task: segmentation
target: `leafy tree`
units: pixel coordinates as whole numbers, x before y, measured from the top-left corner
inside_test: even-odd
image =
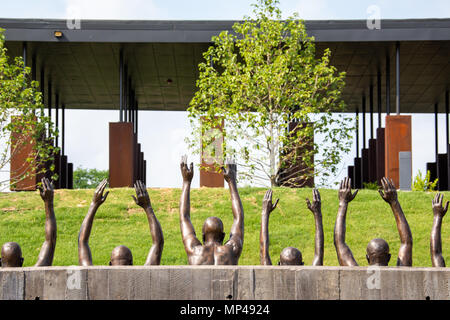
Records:
[[[335,67],[330,65],[330,50],[326,49],[318,59],[313,37],[307,35],[304,23],[297,14],[283,21],[277,0],[258,0],[254,7],[254,20],[248,17],[233,26],[233,32],[224,31],[212,38],[213,45],[204,53],[204,61],[199,64],[199,78],[197,82],[197,89],[188,109],[194,134],[186,139],[195,154],[209,149],[213,157],[220,158],[213,166],[219,171],[224,157],[233,156],[245,170],[240,172],[241,179],[257,182],[270,181],[271,185],[291,184],[302,186],[310,177],[320,175],[323,182],[332,174],[336,174],[342,154],[350,151],[350,134],[353,129],[351,119],[342,114],[336,115],[331,112],[343,112],[346,107],[340,96],[344,86],[345,72],[338,73]],[[224,137],[221,148],[217,148],[218,128],[223,120],[225,124]],[[314,140],[313,136],[319,136],[324,143],[319,146]],[[289,124],[295,121],[299,124],[294,130],[289,130]]]
[[[73,185],[75,189],[81,189],[96,188],[101,181],[109,177],[109,171],[107,170],[87,169],[79,167],[73,172]]]
[[[0,186],[7,186],[7,181],[14,187],[19,182],[31,176],[42,174],[46,171],[45,164],[52,163],[56,147],[55,149],[46,137],[47,130],[52,137],[58,134],[53,128],[50,118],[44,115],[44,107],[41,93],[38,89],[40,83],[31,80],[31,69],[24,66],[23,57],[16,57],[12,62],[7,54],[7,50],[4,45],[5,41],[4,30],[0,28],[0,139],[1,143],[0,152],[0,171],[4,171],[14,155],[20,153],[26,153],[26,159],[21,168],[10,174],[10,179],[5,181],[0,181]],[[47,169],[54,170],[54,165]]]

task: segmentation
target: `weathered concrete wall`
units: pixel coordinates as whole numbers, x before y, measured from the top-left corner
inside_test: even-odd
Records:
[[[306,266],[292,267],[270,266],[159,266],[145,267],[141,266],[125,267],[74,267],[14,268],[0,268],[0,299],[153,299],[234,300],[244,299],[269,300],[287,299],[292,300],[307,299],[450,299],[450,268],[428,268],[386,267],[377,268],[365,267],[314,267]]]

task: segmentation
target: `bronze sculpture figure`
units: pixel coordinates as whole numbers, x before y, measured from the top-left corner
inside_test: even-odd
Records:
[[[387,177],[381,180],[383,190],[378,190],[382,198],[390,205],[395,218],[401,242],[397,262],[397,266],[412,266],[412,237],[410,229],[397,197],[397,193],[393,181],[388,181]],[[334,231],[334,243],[336,250],[339,263],[342,266],[358,266],[349,247],[345,242],[345,235],[346,225],[345,225],[348,203],[354,199],[358,191],[357,189],[352,195],[351,188],[351,181],[348,177],[341,181],[339,192],[339,208]],[[370,241],[367,247],[366,255],[369,265],[387,266],[391,256],[389,252],[389,247],[386,240],[377,238]]]
[[[271,259],[269,253],[269,236],[268,227],[270,214],[276,207],[279,201],[278,198],[273,206],[272,201],[272,195],[273,191],[270,188],[266,193],[263,199],[262,217],[260,235],[260,261],[261,265],[272,265]],[[315,220],[315,256],[312,265],[315,266],[319,266],[323,265],[324,245],[324,238],[322,221],[321,204],[320,194],[317,189],[313,189],[313,200],[312,204],[307,197],[306,201],[308,209],[313,213]],[[301,251],[293,247],[288,247],[283,249],[280,255],[280,260],[277,265],[303,265],[303,263]]]
[[[45,240],[42,246],[35,266],[51,266],[53,260],[56,243],[57,233],[57,229],[53,203],[54,193],[53,185],[46,177],[41,180],[42,185],[39,189],[41,198],[44,202],[45,206],[46,219],[45,226]],[[7,242],[2,246],[0,264],[3,267],[22,267],[24,259],[22,255],[21,249],[19,244],[15,242]]]
[[[442,255],[441,228],[442,224],[442,220],[446,213],[449,205],[449,200],[446,204],[444,209],[443,204],[443,194],[437,193],[432,201],[432,205],[434,217],[430,240],[430,249],[432,264],[433,267],[445,267],[445,261]]]
[[[145,265],[159,265],[161,258],[164,242],[162,231],[161,227],[153,211],[148,193],[144,185],[141,181],[137,181],[135,185],[136,197],[132,196],[137,205],[141,206],[146,212],[152,238],[152,245],[146,260]],[[78,238],[78,247],[79,265],[84,266],[92,266],[92,255],[88,244],[94,217],[98,208],[102,205],[107,198],[109,191],[103,195],[108,180],[105,179],[100,183],[95,191],[91,205],[85,218],[81,226]],[[114,248],[111,254],[109,265],[133,265],[133,260],[131,250],[123,244]]]
[[[187,165],[187,157],[183,155],[180,165],[183,181],[182,192],[180,202],[180,227],[184,246],[188,257],[188,261],[190,265],[237,265],[243,248],[244,232],[244,216],[243,207],[238,192],[236,180],[236,164],[230,162],[226,164],[226,169],[222,168],[225,180],[228,183],[231,196],[232,208],[234,221],[231,230],[229,240],[223,245],[224,235],[222,221],[216,217],[210,217],[206,219],[202,228],[202,236],[203,244],[197,239],[194,228],[190,219],[190,187],[193,176],[193,163],[191,163],[189,169]]]

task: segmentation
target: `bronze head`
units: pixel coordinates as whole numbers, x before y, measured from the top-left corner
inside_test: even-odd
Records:
[[[122,265],[133,265],[133,259],[131,251],[129,248],[123,245],[121,245],[114,248],[111,254],[111,258],[109,264],[109,265],[113,266]]]
[[[202,235],[203,243],[210,242],[216,242],[222,244],[225,236],[225,234],[223,231],[224,228],[221,219],[217,217],[208,217],[205,221],[202,228]]]
[[[22,256],[22,252],[19,244],[15,242],[7,242],[2,246],[1,253],[1,259],[0,263],[1,267],[22,267],[24,259]]]
[[[366,253],[367,251],[366,257],[369,264],[370,265],[388,266],[391,256],[389,252],[389,246],[387,242],[383,239],[379,238],[375,238],[370,241],[367,247]]]
[[[285,247],[280,254],[280,260],[278,264],[281,265],[303,265],[304,263],[302,260],[302,256],[301,251],[296,248],[292,247]]]

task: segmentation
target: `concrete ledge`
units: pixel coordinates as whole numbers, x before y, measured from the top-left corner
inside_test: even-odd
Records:
[[[142,266],[120,267],[100,266],[86,267],[73,266],[69,267],[48,267],[4,268],[0,269],[0,300],[36,300],[87,300],[173,300],[177,299],[190,300],[295,300],[324,299],[328,300],[391,299],[437,299],[450,300],[450,268],[366,267],[258,266],[156,266],[146,267]]]

